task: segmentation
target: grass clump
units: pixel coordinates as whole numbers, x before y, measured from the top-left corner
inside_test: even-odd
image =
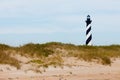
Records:
[[[110,65],[112,63],[111,58],[119,58],[120,56],[120,46],[110,45],[112,46],[77,46],[79,47],[75,49],[77,50],[69,50],[69,51],[68,55],[71,56],[69,55],[76,57],[80,59],[82,59],[86,61],[91,61],[98,60],[96,61],[100,62],[105,65]]]
[[[34,63],[39,65],[39,67],[43,67],[54,66],[62,66],[63,60],[61,56],[59,55],[53,55],[48,57],[41,59],[43,58],[40,59],[32,60],[28,63]]]
[[[2,51],[0,51],[0,64],[8,64],[12,66],[17,67],[18,70],[20,67],[20,62],[16,59],[12,57],[10,57],[10,55]]]
[[[112,62],[109,57],[103,56],[102,58],[101,56],[101,61],[102,59],[101,63],[104,65],[111,65]]]
[[[41,57],[42,56],[47,57],[51,54],[54,53],[54,52],[43,45],[30,43],[28,44],[27,44],[23,46],[22,46],[17,49],[22,55],[27,54],[34,57],[34,56]]]
[[[0,44],[0,51],[9,50],[7,49],[13,48],[9,46],[4,44]]]
[[[32,63],[43,64],[44,62],[40,60],[32,60],[28,63]]]

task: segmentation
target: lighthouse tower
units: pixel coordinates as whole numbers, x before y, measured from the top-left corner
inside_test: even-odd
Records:
[[[86,45],[87,45],[91,46],[92,44],[91,40],[92,40],[91,25],[92,20],[90,19],[90,15],[87,16],[86,25]]]

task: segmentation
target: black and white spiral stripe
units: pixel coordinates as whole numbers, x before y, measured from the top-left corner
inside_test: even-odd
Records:
[[[92,45],[92,41],[91,43],[92,37],[91,28],[91,24],[92,20],[91,22],[90,17],[89,15],[86,22],[87,23],[86,30],[86,45]]]

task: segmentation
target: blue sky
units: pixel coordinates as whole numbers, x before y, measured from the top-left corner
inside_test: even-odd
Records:
[[[93,38],[92,43],[95,45],[103,45],[120,44],[120,35],[119,37],[120,31],[120,1],[118,0],[0,0],[0,43],[3,43],[8,44],[13,46],[17,46],[32,42],[35,43],[44,43],[53,41],[66,43],[70,43],[78,45],[82,45],[86,43],[85,42],[86,37],[85,35],[86,25],[85,23],[86,17],[89,13],[91,15],[92,23],[92,28]]]

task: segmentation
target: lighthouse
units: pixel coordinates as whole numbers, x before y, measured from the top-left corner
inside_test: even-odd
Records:
[[[91,40],[92,40],[91,25],[92,20],[90,19],[90,15],[87,16],[86,25],[86,45],[91,46],[92,44]]]

